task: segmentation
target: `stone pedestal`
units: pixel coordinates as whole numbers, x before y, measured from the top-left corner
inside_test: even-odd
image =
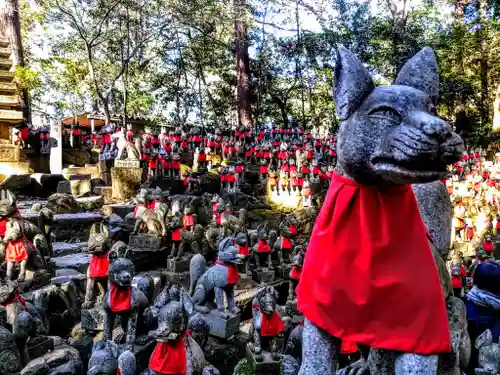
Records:
[[[154,265],[157,267],[163,267],[166,262],[166,252],[167,248],[163,246],[161,238],[146,234],[129,235],[129,245],[133,251],[133,261],[137,271],[144,271],[150,269]]]
[[[158,251],[162,250],[162,239],[158,237],[152,235],[144,234],[137,234],[133,235],[130,235],[129,240],[129,246],[133,247],[135,251]]]
[[[239,280],[235,287],[235,289],[239,289],[237,290],[244,289],[248,289],[253,287],[257,285],[257,283],[256,282],[252,280],[252,276],[249,276],[244,273],[239,273]]]
[[[261,270],[256,272],[258,280],[262,283],[262,282],[265,283],[274,281],[275,277],[274,271],[270,270],[263,270],[265,269]]]
[[[140,185],[142,177],[142,168],[131,168],[115,167],[111,168],[112,190],[112,197],[116,199],[124,201],[130,199],[136,192],[138,186]]]
[[[216,337],[226,339],[231,336],[235,335],[239,330],[239,326],[241,319],[241,315],[239,314],[235,315],[228,312],[221,313],[217,310],[212,310],[204,316],[210,328],[210,334]]]
[[[175,273],[179,273],[188,272],[189,270],[189,265],[191,256],[189,257],[184,257],[178,260],[172,259],[168,259],[167,262],[167,271]]]
[[[269,352],[263,350],[260,357],[258,361],[255,355],[250,349],[247,344],[246,357],[254,372],[254,375],[280,375],[281,367],[281,360],[274,360]]]
[[[99,306],[88,310],[82,309],[81,312],[81,322],[82,328],[86,331],[104,331],[104,326],[106,319],[106,312],[103,307]]]
[[[283,264],[276,268],[276,277],[279,278],[286,280],[289,280],[290,278],[290,274],[292,267],[292,265],[290,264]]]
[[[67,177],[70,183],[70,190],[72,195],[76,197],[83,196],[91,193],[92,189],[91,180],[91,176],[83,174],[74,174]]]

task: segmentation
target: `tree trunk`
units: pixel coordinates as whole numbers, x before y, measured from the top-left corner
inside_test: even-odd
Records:
[[[466,111],[466,97],[462,89],[457,95],[455,113],[455,130],[465,136],[470,132],[468,119]],[[464,13],[468,0],[456,0],[454,12],[455,26],[459,31],[460,39],[464,38],[466,32],[464,22]],[[455,60],[459,71],[464,72],[465,70],[464,58],[465,54],[463,43],[458,43],[458,49]]]
[[[488,0],[478,0],[478,8],[480,28],[478,34],[477,32],[480,55],[479,61],[481,92],[481,102],[479,108],[481,120],[481,125],[483,129],[489,124],[489,120],[490,101],[488,87],[488,72],[489,68],[488,63],[488,32],[487,28],[488,20]]]
[[[247,28],[245,20],[246,10],[246,0],[233,0],[233,6],[236,17],[235,22],[235,37],[236,59],[237,87],[238,118],[238,122],[240,126],[242,125],[249,129],[252,128],[251,103],[251,95],[249,73],[249,58],[248,49]]]
[[[0,0],[0,32],[1,36],[5,37],[9,40],[12,53],[13,66],[19,66],[24,67],[24,55],[22,43],[19,4],[18,0]],[[19,93],[19,98],[23,115],[23,119],[27,125],[31,122],[31,115],[28,90],[24,89]]]

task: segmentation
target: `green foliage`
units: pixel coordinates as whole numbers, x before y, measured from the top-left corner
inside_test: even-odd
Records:
[[[231,2],[212,0],[46,0],[36,8],[26,0],[22,0],[22,25],[30,70],[16,73],[23,85],[31,90],[34,102],[48,106],[59,116],[93,110],[121,114],[126,106],[127,115],[146,117],[156,124],[227,126],[236,122],[235,17]],[[250,50],[250,72],[251,105],[255,125],[272,122],[278,125],[287,124],[294,119],[311,128],[334,131],[338,125],[332,96],[336,44],[342,44],[357,54],[373,74],[378,85],[391,83],[401,66],[422,47],[431,46],[436,52],[441,70],[439,114],[453,122],[461,133],[478,139],[488,134],[493,114],[492,101],[499,83],[500,61],[500,9],[498,1],[479,0],[472,2],[453,0],[416,1],[408,0],[379,0],[374,8],[375,1],[329,0],[286,2],[279,0],[247,0],[246,20]],[[321,29],[308,30],[308,21],[315,18]],[[42,47],[44,53],[35,52]]]

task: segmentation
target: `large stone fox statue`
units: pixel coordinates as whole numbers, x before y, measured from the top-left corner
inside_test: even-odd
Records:
[[[438,91],[438,68],[433,50],[424,48],[403,66],[393,85],[376,87],[364,65],[349,50],[339,47],[335,74],[335,98],[337,114],[342,121],[338,136],[337,150],[338,162],[329,190],[315,224],[306,255],[301,280],[297,289],[298,308],[305,316],[302,363],[299,375],[334,375],[341,340],[354,342],[363,347],[369,346],[394,358],[394,374],[437,374],[437,354],[451,352],[450,333],[444,296],[426,229],[421,217],[411,184],[435,181],[445,176],[447,164],[458,161],[464,149],[462,139],[452,131],[450,126],[436,115]],[[371,368],[372,374],[387,374],[383,367]],[[415,280],[419,280],[419,287],[415,288]]]

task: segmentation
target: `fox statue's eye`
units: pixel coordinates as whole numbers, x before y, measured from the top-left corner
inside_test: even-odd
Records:
[[[401,121],[401,117],[399,113],[394,109],[390,107],[377,107],[369,112],[369,116],[373,116],[382,117],[390,120],[396,123],[400,123]]]

